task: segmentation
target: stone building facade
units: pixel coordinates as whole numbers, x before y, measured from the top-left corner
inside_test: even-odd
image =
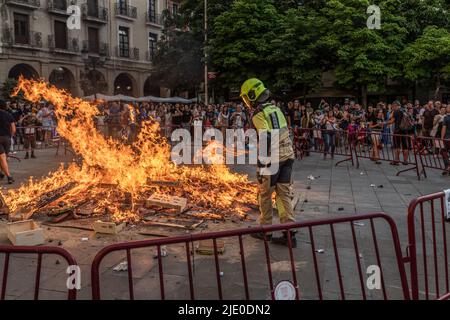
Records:
[[[181,0],[0,0],[0,85],[8,78],[16,78],[20,75],[27,77],[43,78],[56,86],[66,89],[76,96],[86,96],[97,92],[110,95],[121,94],[134,96],[155,95],[165,96],[171,93],[152,84],[149,78],[157,42],[160,38],[163,30],[163,13],[177,14]]]

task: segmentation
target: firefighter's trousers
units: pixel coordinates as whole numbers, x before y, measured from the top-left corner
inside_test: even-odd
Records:
[[[271,225],[273,221],[272,198],[273,191],[276,193],[276,203],[281,223],[295,222],[291,196],[292,178],[292,172],[294,160],[292,158],[280,163],[278,172],[271,176],[259,176],[259,192],[260,218],[260,225]]]

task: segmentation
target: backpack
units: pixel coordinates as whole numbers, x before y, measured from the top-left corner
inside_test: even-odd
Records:
[[[404,131],[407,131],[412,130],[414,125],[413,120],[410,114],[406,112],[403,112],[403,116],[400,123],[399,128]]]

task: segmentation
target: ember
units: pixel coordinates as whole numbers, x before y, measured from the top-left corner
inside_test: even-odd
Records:
[[[146,210],[141,210],[154,195],[163,195],[187,199],[186,215],[196,212],[209,212],[213,218],[235,216],[245,220],[250,205],[256,204],[256,186],[250,182],[246,176],[233,173],[224,165],[196,166],[177,166],[170,159],[170,145],[160,134],[159,124],[150,121],[143,123],[136,143],[130,146],[106,138],[95,128],[94,117],[99,112],[96,105],[71,96],[65,92],[40,81],[28,80],[21,78],[15,91],[15,95],[22,91],[25,98],[34,102],[44,99],[52,103],[55,107],[59,134],[69,142],[76,153],[82,157],[82,165],[72,164],[67,167],[62,166],[38,182],[31,178],[28,183],[4,195],[4,199],[10,210],[12,218],[30,218],[34,213],[46,212],[54,215],[72,212],[72,217],[79,218],[88,215],[103,215],[107,213],[111,221],[118,222],[124,221],[133,222],[141,221]],[[202,214],[202,218],[207,218],[208,214]]]

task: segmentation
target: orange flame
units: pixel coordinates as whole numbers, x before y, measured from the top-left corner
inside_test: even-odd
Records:
[[[69,142],[76,153],[82,156],[82,165],[71,164],[68,168],[61,167],[40,181],[31,180],[16,190],[10,190],[4,197],[12,212],[16,213],[37,204],[40,198],[50,191],[59,189],[70,183],[75,183],[76,187],[67,192],[60,200],[75,205],[83,199],[95,199],[100,212],[110,212],[114,221],[137,221],[141,218],[134,205],[130,208],[124,209],[122,200],[126,193],[131,195],[134,202],[144,200],[150,195],[155,192],[177,196],[186,197],[191,205],[219,213],[223,216],[230,214],[236,214],[244,218],[246,214],[246,204],[256,204],[256,186],[249,181],[247,176],[233,173],[224,165],[196,166],[177,166],[170,159],[171,148],[165,138],[161,136],[159,124],[150,121],[144,122],[136,142],[131,147],[110,139],[106,139],[95,127],[94,117],[100,113],[95,104],[77,98],[42,81],[28,80],[20,78],[13,95],[23,92],[24,98],[35,103],[45,99],[54,105],[58,125],[57,130],[60,135]],[[181,188],[148,185],[148,181],[157,181],[180,182]],[[106,190],[102,185],[117,186]]]

